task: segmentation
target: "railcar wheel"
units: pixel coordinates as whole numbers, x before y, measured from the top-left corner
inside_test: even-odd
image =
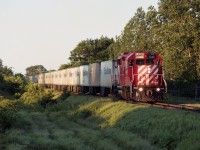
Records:
[[[89,91],[90,95],[95,95],[96,94],[95,89],[94,87],[90,87]]]
[[[104,87],[102,87],[101,90],[101,96],[104,97],[106,96],[106,92]]]

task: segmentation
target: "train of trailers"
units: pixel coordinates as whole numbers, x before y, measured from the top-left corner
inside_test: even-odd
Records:
[[[125,99],[129,100],[142,101],[162,101],[167,90],[167,86],[164,78],[163,67],[163,61],[161,56],[155,53],[145,52],[125,52],[120,55],[117,60],[105,61],[97,63],[93,63],[88,65],[84,65],[77,67],[39,74],[39,75],[34,77],[30,77],[31,81],[37,83],[49,88],[53,88],[59,90],[66,90],[70,92],[81,93],[86,93],[94,95],[98,93],[102,96],[106,96],[109,94],[115,94],[119,95]]]

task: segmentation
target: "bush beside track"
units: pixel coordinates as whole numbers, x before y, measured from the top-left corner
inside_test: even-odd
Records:
[[[1,117],[4,117],[9,126],[3,129],[4,122],[0,122],[1,126],[0,139],[1,137],[0,148],[15,149],[74,149],[157,149],[200,149],[199,141],[200,139],[200,117],[198,113],[174,110],[166,110],[133,104],[123,103],[125,102],[114,101],[110,98],[103,98],[88,96],[82,96],[74,95],[64,99],[58,96],[56,100],[58,103],[48,104],[44,108],[41,104],[41,98],[37,103],[29,104],[11,100],[12,105],[4,105],[4,108],[0,110]],[[9,100],[5,99],[7,103]]]

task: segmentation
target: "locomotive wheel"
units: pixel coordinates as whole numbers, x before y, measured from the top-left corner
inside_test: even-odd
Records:
[[[142,94],[141,94],[137,92],[136,95],[136,101],[141,101],[142,99]]]
[[[130,92],[128,91],[126,91],[126,100],[129,101],[131,100],[130,96]]]
[[[153,100],[158,101],[163,101],[164,99],[163,94],[156,94],[153,98]]]
[[[126,93],[125,89],[122,89],[122,98],[125,99],[126,99]]]
[[[130,99],[129,93],[130,92],[125,89],[122,89],[122,95],[123,99],[128,100]]]

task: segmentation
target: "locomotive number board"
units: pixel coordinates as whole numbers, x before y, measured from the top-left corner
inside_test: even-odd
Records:
[[[144,59],[144,53],[136,53],[136,59]]]

